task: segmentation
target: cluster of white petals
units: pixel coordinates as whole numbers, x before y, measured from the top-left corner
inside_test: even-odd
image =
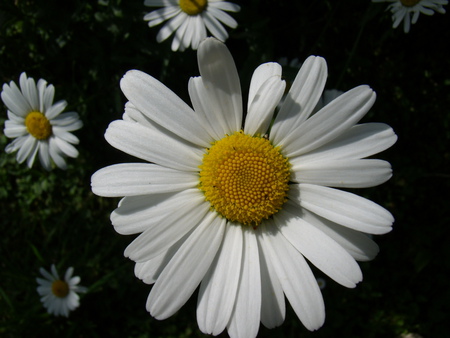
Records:
[[[146,162],[117,164],[101,169],[92,176],[92,189],[95,194],[107,197],[124,197],[111,215],[111,220],[118,234],[140,234],[125,250],[125,255],[136,262],[135,274],[146,283],[154,284],[147,301],[147,310],[158,319],[165,319],[179,310],[199,287],[197,314],[198,325],[203,332],[216,335],[226,329],[231,337],[256,337],[261,323],[269,328],[279,326],[285,320],[285,298],[308,330],[316,330],[324,324],[325,308],[319,285],[309,266],[313,264],[332,280],[351,289],[363,278],[357,261],[371,260],[378,252],[378,246],[367,234],[384,234],[390,231],[394,219],[386,209],[369,200],[339,188],[366,188],[381,184],[392,176],[390,163],[371,157],[393,145],[397,138],[392,129],[384,123],[358,123],[375,103],[375,92],[365,84],[344,93],[313,114],[323,91],[327,76],[327,66],[324,58],[311,56],[302,65],[279,111],[274,118],[274,112],[285,91],[285,83],[281,76],[282,68],[278,63],[264,63],[256,69],[251,81],[245,118],[239,77],[232,56],[224,44],[213,38],[208,38],[201,43],[198,50],[198,63],[201,76],[190,79],[188,87],[193,109],[155,78],[136,70],[129,71],[121,81],[121,88],[128,100],[123,119],[111,122],[104,137],[112,146]],[[213,211],[199,188],[199,167],[206,150],[214,142],[241,130],[251,136],[265,135],[291,163],[291,182],[286,202],[281,210],[255,228],[228,221]]]

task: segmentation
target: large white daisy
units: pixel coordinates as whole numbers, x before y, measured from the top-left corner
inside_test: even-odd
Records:
[[[161,42],[165,40],[170,36],[174,34],[171,46],[172,51],[182,51],[190,47],[194,50],[198,48],[200,42],[207,37],[207,30],[213,36],[222,41],[224,41],[228,38],[228,34],[223,25],[233,28],[237,28],[237,21],[225,12],[238,12],[241,8],[237,5],[227,1],[215,0],[145,0],[144,5],[152,7],[164,7],[147,14],[143,17],[151,28],[167,20],[168,21],[161,29],[157,35],[157,41]]]
[[[397,28],[403,20],[404,33],[408,33],[409,32],[411,24],[415,24],[419,17],[420,13],[427,15],[432,15],[436,12],[443,14],[446,12],[442,5],[448,5],[448,0],[372,0],[372,2],[388,2],[392,3],[387,8],[392,12],[393,28]]]
[[[64,279],[60,278],[55,266],[52,263],[51,272],[49,272],[43,268],[40,268],[40,272],[44,278],[36,278],[39,285],[37,289],[44,307],[47,309],[47,312],[56,316],[63,316],[68,317],[70,311],[72,311],[79,307],[79,295],[76,293],[82,293],[87,291],[86,288],[78,285],[80,281],[80,277],[76,276],[72,277],[74,271],[73,267],[68,268],[64,275]]]
[[[327,76],[327,67],[324,58],[311,56],[304,62],[278,114],[273,118],[274,110],[283,94],[286,84],[281,78],[281,66],[276,63],[264,63],[256,69],[251,80],[246,116],[244,121],[240,83],[233,59],[225,45],[211,37],[199,45],[198,62],[201,76],[190,79],[188,87],[193,109],[153,77],[136,70],[129,71],[121,81],[121,88],[128,100],[122,120],[112,121],[104,137],[114,147],[149,163],[116,164],[97,171],[92,178],[92,189],[95,194],[108,197],[125,196],[111,215],[112,224],[120,234],[141,234],[125,249],[125,255],[136,262],[135,274],[146,283],[154,284],[147,301],[147,310],[159,320],[174,315],[199,286],[197,313],[198,325],[203,332],[216,335],[226,328],[231,337],[255,337],[261,321],[268,329],[280,325],[285,319],[285,296],[304,325],[310,330],[318,329],[324,323],[325,313],[321,292],[307,261],[344,286],[352,288],[363,279],[357,260],[368,261],[378,253],[378,247],[366,234],[384,234],[391,230],[393,217],[387,210],[369,200],[336,188],[360,188],[376,186],[391,178],[391,165],[386,161],[365,158],[391,147],[397,137],[389,126],[381,123],[357,124],[375,102],[375,93],[367,85],[359,86],[343,94],[316,113],[311,115],[322,93]]]
[[[26,73],[22,73],[19,80],[20,88],[12,81],[8,84],[4,83],[1,97],[7,108],[8,119],[5,123],[4,134],[10,138],[16,138],[4,149],[8,154],[17,151],[17,160],[20,164],[26,160],[28,167],[32,166],[37,155],[41,164],[46,170],[52,170],[52,162],[62,169],[67,167],[65,157],[69,156],[74,158],[78,156],[78,151],[72,144],[79,144],[79,139],[70,132],[80,129],[83,125],[77,113],[73,112],[62,113],[68,103],[64,100],[53,103],[55,91],[53,85],[47,85],[45,80],[39,79],[37,86],[33,78],[27,78]]]

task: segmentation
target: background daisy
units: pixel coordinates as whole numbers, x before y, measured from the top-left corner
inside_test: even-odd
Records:
[[[69,267],[66,271],[63,279],[60,278],[58,273],[54,264],[51,267],[51,272],[49,272],[43,268],[40,268],[40,272],[44,278],[36,278],[39,285],[37,291],[41,297],[41,301],[47,310],[47,312],[56,316],[62,316],[69,317],[69,312],[75,310],[80,305],[78,293],[83,293],[87,291],[86,288],[78,285],[80,281],[80,277],[76,276],[72,276],[74,271],[73,267]]]
[[[436,12],[443,14],[446,12],[443,6],[448,4],[448,0],[372,0],[372,2],[388,2],[392,3],[387,8],[392,12],[393,28],[397,28],[403,20],[403,28],[405,33],[409,33],[411,24],[415,24],[419,17],[420,13],[427,15],[432,15]]]
[[[213,36],[224,42],[228,38],[228,34],[223,25],[233,28],[237,28],[237,21],[225,12],[238,12],[241,8],[237,5],[226,1],[218,0],[145,0],[144,5],[152,7],[164,7],[149,13],[144,16],[144,20],[149,21],[148,24],[151,28],[167,20],[168,21],[161,29],[157,35],[157,41],[162,42],[174,34],[171,46],[173,51],[182,51],[188,48],[197,49],[200,42],[207,37],[207,30]]]
[[[27,78],[26,74],[22,73],[19,80],[20,90],[12,80],[9,84],[4,83],[1,97],[8,110],[8,119],[5,123],[4,133],[7,137],[15,139],[4,149],[8,153],[17,152],[17,161],[21,163],[27,160],[27,165],[31,168],[37,155],[41,164],[46,170],[52,170],[52,162],[62,169],[67,167],[65,157],[69,156],[74,158],[78,156],[78,151],[72,144],[79,144],[79,139],[70,132],[80,129],[83,125],[76,112],[61,113],[67,105],[67,101],[59,101],[53,104],[54,95],[55,91],[53,85],[47,85],[46,81],[40,78],[37,85],[33,78]]]

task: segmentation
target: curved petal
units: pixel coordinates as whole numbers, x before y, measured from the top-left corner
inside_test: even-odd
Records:
[[[259,329],[261,310],[261,276],[259,262],[258,244],[254,232],[253,228],[236,225],[241,227],[243,234],[243,252],[241,269],[238,288],[234,305],[234,309],[227,327],[230,337],[256,337]]]
[[[298,164],[292,165],[292,171],[291,180],[297,182],[321,185],[325,186],[351,188],[364,188],[376,186],[389,180],[392,175],[392,171],[390,163],[382,160],[370,159],[358,159],[356,160],[327,160],[303,164]]]
[[[284,292],[296,314],[301,321],[308,330],[316,330],[323,325],[325,318],[325,308],[322,296],[316,280],[310,268],[301,254],[289,243],[285,237],[280,234],[271,220],[268,220],[260,225],[259,242],[267,258],[270,259],[275,270]]]
[[[11,81],[9,86],[6,84],[3,85],[3,89],[1,93],[1,97],[4,103],[10,111],[20,117],[25,118],[28,113],[32,111],[32,109],[30,105],[23,95],[20,90],[15,83]]]
[[[383,234],[392,230],[393,217],[388,211],[377,204],[369,200],[354,194],[336,189],[308,184],[302,183],[298,185],[298,191],[292,187],[289,193],[289,198],[297,203],[302,207],[306,208],[314,213],[331,221],[353,229],[367,233],[376,234]]]
[[[332,141],[308,153],[296,157],[290,158],[290,163],[294,166],[304,163],[307,164],[317,161],[330,160],[340,160],[359,159],[374,155],[387,149],[393,145],[397,141],[397,136],[393,131],[391,127],[382,123],[368,123],[364,124],[359,124],[354,126]]]
[[[190,212],[190,209],[201,208],[196,211],[201,213],[205,207],[203,207],[204,202],[204,197],[197,188],[189,189],[176,193],[165,193],[137,196],[129,196],[124,198],[119,202],[119,206],[111,214],[111,221],[115,229],[118,233],[128,235],[142,232],[152,226],[156,226],[162,222],[170,222],[176,219],[182,219],[184,215]],[[174,206],[182,205],[182,208],[174,208]]]
[[[92,191],[97,195],[107,197],[114,197],[144,195],[151,194],[181,191],[186,189],[193,188],[198,184],[198,175],[190,172],[185,172],[146,163],[127,163],[125,164],[118,164],[102,168],[92,175],[91,181]]]
[[[126,73],[120,83],[121,88],[126,97],[130,100],[135,107],[150,119],[187,141],[200,146],[205,147],[209,147],[209,136],[204,127],[202,122],[191,108],[174,93],[160,82],[147,74],[137,70],[133,70]]]
[[[208,213],[207,215],[194,231],[183,244],[162,272],[151,291],[147,301],[147,309],[155,319],[164,319],[169,317],[175,313],[190,297],[200,283],[210,266],[216,254],[222,240],[226,224],[226,220],[218,217],[215,213]]]
[[[301,218],[310,224],[314,226],[323,232],[335,241],[341,246],[354,258],[359,261],[368,261],[373,259],[379,253],[379,246],[366,234],[337,224],[321,217],[305,209],[302,209]],[[292,207],[298,209],[298,206],[293,204]]]
[[[258,67],[253,74],[250,86],[247,114],[244,127],[244,132],[247,134],[253,135],[258,133],[262,135],[267,131],[272,120],[274,110],[279,103],[284,92],[286,84],[285,81],[281,80],[281,66],[276,63],[267,63]]]
[[[294,213],[290,213],[288,208],[285,207],[282,211],[274,215],[274,222],[284,237],[306,258],[320,270],[338,283],[349,288],[354,288],[358,282],[362,281],[362,273],[359,266],[351,255],[343,248],[332,239],[315,227],[311,225]]]
[[[375,101],[376,96],[372,89],[366,85],[362,85],[351,90],[341,95],[303,123],[283,140],[283,151],[287,157],[293,157],[313,150],[331,141],[335,138],[339,136],[358,122],[369,110]]]
[[[216,110],[215,115],[220,117],[220,123],[227,127],[223,132],[222,138],[226,134],[230,134],[241,129],[242,125],[242,96],[239,78],[235,64],[230,52],[224,44],[213,38],[208,38],[201,42],[197,53],[199,69],[206,92],[211,104],[211,108]]]
[[[286,144],[289,136],[295,128],[298,128],[310,115],[317,104],[322,94],[327,77],[327,67],[325,59],[320,57],[310,56],[306,60],[299,71],[285,99],[281,108],[276,117],[272,128],[270,137],[276,145]]]
[[[223,42],[228,38],[228,34],[226,30],[217,18],[212,15],[209,11],[204,11],[199,15],[201,15],[205,23],[206,27],[211,33],[212,36]]]
[[[203,150],[194,147],[181,139],[175,137],[171,137],[156,129],[151,129],[143,126],[137,123],[120,120],[112,121],[105,133],[105,139],[114,147],[124,152],[141,159],[174,169],[185,171],[193,171],[197,172],[203,156]]]
[[[197,307],[197,321],[201,331],[208,334],[217,335],[221,333],[226,327],[231,316],[235,301],[241,269],[243,249],[243,233],[240,226],[236,226],[231,224],[227,224],[223,242],[209,270],[205,276],[200,286]]]
[[[261,313],[261,321],[263,325],[270,329],[279,326],[284,322],[286,310],[284,293],[279,279],[272,264],[272,261],[267,257],[268,253],[263,250],[259,241],[260,234],[257,238],[258,242],[261,274],[261,290],[262,294]]]

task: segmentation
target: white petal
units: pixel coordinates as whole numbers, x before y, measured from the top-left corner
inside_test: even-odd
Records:
[[[33,78],[27,78],[26,74],[22,73],[20,76],[19,80],[22,93],[25,98],[29,103],[33,111],[39,111],[39,105],[38,94],[36,84]]]
[[[245,122],[244,132],[247,134],[252,135],[258,134],[263,135],[267,132],[272,121],[273,114],[274,110],[280,101],[286,86],[285,81],[282,81],[280,75],[275,75],[266,80],[257,90],[252,97],[252,101],[249,101],[248,110]]]
[[[37,142],[40,142],[31,136],[29,136],[22,145],[19,150],[17,154],[17,160],[19,163],[23,163],[33,150],[36,145]]]
[[[54,119],[56,116],[60,115],[62,111],[66,108],[67,104],[67,102],[65,101],[58,101],[49,108],[45,113],[46,118],[50,120]]]
[[[270,259],[267,258],[268,253],[264,251],[258,239],[261,276],[261,289],[262,293],[261,316],[261,323],[268,328],[273,328],[279,326],[284,322],[286,310],[284,293],[281,284]],[[261,231],[258,227],[257,232]]]
[[[220,21],[216,19],[213,15],[211,15],[209,11],[205,11],[200,14],[205,22],[206,28],[210,31],[212,36],[223,42],[228,38],[228,34],[226,30],[220,22]]]
[[[7,120],[5,121],[5,125],[4,134],[9,138],[14,138],[25,135],[27,134],[27,130],[26,126],[22,123],[20,124],[15,121]]]
[[[325,84],[327,76],[327,68],[326,61],[320,57],[310,56],[304,63],[298,73],[290,89],[276,118],[271,131],[271,140],[276,144],[286,144],[286,139],[292,132],[296,128],[302,124],[309,116],[313,110],[322,94]]]
[[[233,3],[228,2],[224,1],[210,1],[208,4],[208,6],[220,9],[225,11],[238,12],[240,11],[240,6]]]
[[[222,240],[226,223],[225,219],[217,217],[216,213],[208,213],[204,219],[187,239],[162,272],[151,291],[147,301],[147,310],[157,319],[164,319],[169,317],[175,313],[189,298],[200,283],[203,277],[209,268],[216,254]]]
[[[161,42],[165,40],[175,31],[176,31],[185,20],[187,15],[183,12],[181,12],[172,18],[161,28],[156,37],[157,42]]]
[[[32,111],[32,109],[30,105],[23,95],[20,90],[15,83],[11,81],[9,86],[6,84],[3,85],[3,90],[1,93],[1,97],[3,101],[7,107],[10,111],[18,116],[25,118],[28,113]]]
[[[293,211],[285,206],[284,210],[274,215],[274,221],[283,236],[306,258],[320,270],[338,283],[349,288],[354,288],[358,282],[362,281],[362,273],[359,266],[350,254],[332,239],[322,232],[302,219],[298,212]]]
[[[135,261],[143,261],[151,259],[155,257],[172,245],[197,225],[208,211],[209,203],[199,204],[203,201],[184,201],[183,207],[178,206],[179,211],[172,210],[172,214],[166,214],[159,217],[159,221],[147,219],[147,229],[133,241],[125,250],[124,255]]]
[[[380,123],[369,123],[365,124],[359,124],[354,126],[333,141],[308,153],[290,159],[291,164],[294,166],[301,163],[308,163],[316,161],[343,159],[357,159],[370,156],[385,150],[391,146],[396,142],[397,137],[390,126]]]
[[[80,142],[79,141],[78,137],[77,137],[71,133],[66,131],[60,127],[58,126],[54,126],[52,129],[53,134],[58,138],[59,138],[69,143],[73,144],[77,144]]]
[[[125,164],[118,164],[106,167],[94,173],[91,180],[92,190],[96,195],[108,197],[132,196],[179,191],[194,187],[198,184],[198,174],[180,171],[146,163],[127,163]]]
[[[223,113],[214,106],[213,106],[209,98],[201,77],[191,77],[188,84],[189,95],[195,111],[204,121],[205,128],[210,135],[210,142],[223,138],[230,128],[227,125],[226,117],[221,114]]]
[[[312,213],[305,209],[302,209],[302,219],[316,227],[330,237],[345,249],[354,258],[359,261],[368,261],[373,259],[379,253],[379,247],[369,236],[363,233],[334,223]],[[299,207],[294,205],[294,207]]]
[[[154,129],[154,130],[132,122],[118,120],[110,123],[105,135],[105,139],[114,147],[124,152],[147,161],[179,170],[192,171],[198,172],[198,167],[201,163],[203,154],[203,150],[190,145],[186,142],[178,138],[174,135],[171,137],[161,131]]]
[[[241,129],[242,123],[242,96],[238,73],[233,59],[228,49],[224,44],[213,38],[208,38],[200,44],[198,54],[197,52],[199,68],[203,83],[212,108],[216,110],[213,114],[222,116],[220,122],[228,127],[222,132],[225,134],[230,134]]]
[[[369,110],[375,101],[376,95],[370,87],[363,85],[350,90],[337,98],[303,123],[290,134],[283,142],[283,150],[286,156],[291,157],[311,151],[331,141],[335,138],[339,136],[358,122]]]
[[[386,182],[392,175],[391,165],[385,161],[373,159],[358,159],[356,160],[326,160],[309,163],[292,165],[292,171],[291,180],[297,182],[313,184],[336,187],[355,188],[361,188],[372,187]]]
[[[238,25],[236,20],[228,14],[219,9],[214,7],[215,6],[209,6],[208,8],[208,12],[214,17],[227,26],[231,28],[236,28]]]
[[[164,7],[162,8],[146,14],[143,19],[150,22],[147,24],[151,27],[155,26],[173,17],[180,12],[180,8],[177,6],[173,6],[175,7]]]
[[[191,232],[189,232],[166,250],[162,252],[158,255],[151,259],[144,262],[137,262],[135,266],[135,275],[142,280],[147,284],[151,284],[155,283],[166,266],[185,241]]]
[[[61,139],[57,137],[53,137],[56,144],[61,151],[63,153],[67,156],[74,158],[76,158],[79,154],[78,150],[71,144],[62,139]]]
[[[226,228],[223,242],[209,270],[202,281],[199,291],[197,310],[197,321],[201,331],[208,334],[217,335],[221,333],[226,327],[229,321],[234,306],[241,268],[242,261],[243,241],[243,233],[240,226],[228,224]]]
[[[233,312],[231,316],[230,321],[227,327],[230,337],[256,337],[259,329],[261,310],[261,276],[259,264],[258,244],[256,238],[254,230],[249,227],[243,227],[240,225],[235,225],[241,227],[243,234],[244,244],[239,284],[236,296]]]
[[[134,70],[126,73],[120,83],[121,88],[127,98],[132,102],[135,107],[150,119],[182,138],[197,145],[204,147],[210,146],[209,141],[209,136],[202,123],[202,122],[191,108],[175,94],[161,83],[152,77],[140,71]]]
[[[49,142],[45,141],[47,142],[40,142],[39,147],[39,159],[42,166],[42,167],[48,171],[50,171],[52,167],[51,164],[50,153],[49,146]]]
[[[261,234],[259,238],[262,249],[266,255],[266,259],[270,259],[282,286],[283,290],[291,305],[298,317],[307,329],[312,331],[319,328],[323,325],[325,318],[325,310],[322,296],[316,280],[304,258],[279,232],[271,220],[269,220],[260,225],[261,229]]]
[[[393,217],[388,211],[377,204],[369,200],[354,194],[336,189],[303,183],[299,185],[297,193],[293,184],[289,193],[289,198],[296,202],[301,206],[321,216],[334,222],[353,229],[372,234],[383,234],[392,230]]]
[[[203,194],[196,188],[186,190],[176,193],[171,193],[126,197],[121,200],[117,209],[112,212],[111,219],[116,231],[121,234],[133,234],[142,232],[151,226],[160,222],[167,222],[166,218],[170,215],[170,219],[182,218],[184,214],[189,213],[189,208],[199,208],[205,202]],[[173,207],[179,205],[183,206],[181,208]]]
[[[50,138],[49,141],[49,153],[51,158],[56,165],[61,169],[65,170],[67,167],[67,165],[63,156],[59,148],[56,144],[55,142],[55,138]]]

